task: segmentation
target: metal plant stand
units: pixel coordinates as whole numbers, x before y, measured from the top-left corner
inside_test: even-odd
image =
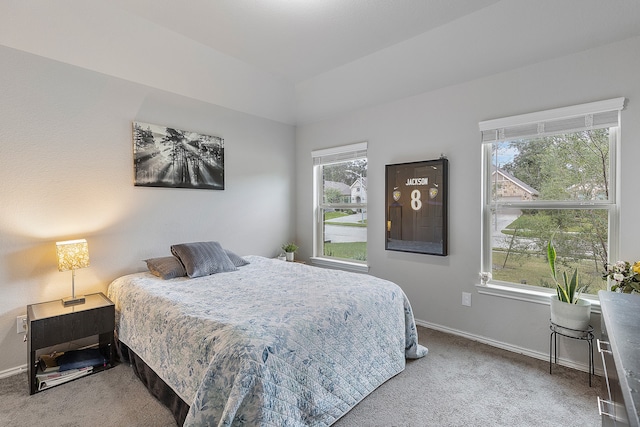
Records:
[[[592,377],[595,373],[593,350],[593,341],[594,337],[593,328],[590,324],[586,330],[575,330],[557,325],[550,321],[550,328],[551,332],[550,337],[549,364],[550,375],[552,372],[552,367],[553,363],[558,364],[557,349],[557,337],[560,335],[569,338],[585,341],[588,343],[589,377],[589,386],[592,387]]]

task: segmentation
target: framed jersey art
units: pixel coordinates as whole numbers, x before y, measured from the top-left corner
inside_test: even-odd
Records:
[[[448,255],[447,235],[448,199],[448,159],[441,157],[440,159],[400,164],[386,165],[386,229],[385,250],[419,253],[442,256]]]

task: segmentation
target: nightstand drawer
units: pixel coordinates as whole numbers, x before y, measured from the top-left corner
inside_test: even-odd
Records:
[[[41,348],[50,346],[75,340],[79,337],[86,337],[110,332],[114,330],[115,324],[115,313],[114,306],[110,306],[91,310],[86,310],[68,315],[63,315],[32,321],[30,324],[32,341]]]

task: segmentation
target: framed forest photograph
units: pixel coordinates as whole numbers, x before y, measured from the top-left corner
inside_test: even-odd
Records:
[[[443,157],[439,159],[401,164],[386,165],[385,175],[386,189],[386,230],[385,249],[394,251],[409,252],[443,256],[448,255],[447,205],[448,201],[448,160]]]
[[[204,189],[224,190],[224,140],[219,137],[192,132],[159,125],[137,122],[133,122],[134,178],[134,185],[139,186]]]

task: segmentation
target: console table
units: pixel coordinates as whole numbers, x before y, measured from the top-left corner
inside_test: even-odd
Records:
[[[600,300],[602,313],[602,340],[598,346],[602,356],[605,375],[604,381],[603,398],[598,397],[599,411],[602,416],[602,426],[623,426],[640,427],[640,419],[640,295],[626,294],[608,291],[599,291],[598,295]]]

